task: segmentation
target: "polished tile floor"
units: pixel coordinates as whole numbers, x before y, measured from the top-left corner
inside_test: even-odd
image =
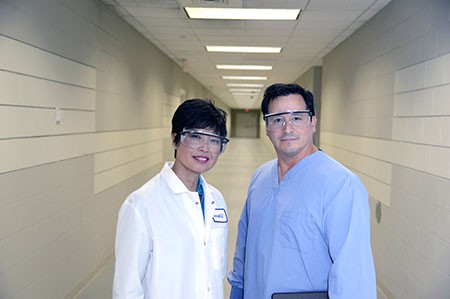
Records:
[[[231,269],[232,261],[237,233],[237,225],[246,196],[248,186],[252,175],[258,166],[271,159],[275,158],[275,153],[271,148],[260,139],[238,138],[232,138],[224,153],[220,157],[214,168],[204,175],[206,180],[221,191],[227,203],[228,208],[229,226],[228,249],[228,268]],[[230,285],[225,281],[225,298],[229,298]]]

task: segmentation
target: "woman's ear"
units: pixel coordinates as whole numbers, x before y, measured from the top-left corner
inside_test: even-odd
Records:
[[[177,135],[176,133],[172,133],[171,136],[173,149],[177,149],[177,144],[176,146],[175,140]]]

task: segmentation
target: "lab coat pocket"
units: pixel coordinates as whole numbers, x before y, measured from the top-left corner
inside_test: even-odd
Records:
[[[291,212],[286,212],[281,215],[280,220],[280,241],[283,247],[297,250],[304,253],[308,252],[312,249],[314,241],[314,220],[312,216],[308,215],[301,215],[297,213]]]
[[[216,228],[211,230],[211,246],[212,252],[211,256],[212,260],[212,265],[214,270],[219,270],[226,266],[227,260],[227,230],[224,228]]]

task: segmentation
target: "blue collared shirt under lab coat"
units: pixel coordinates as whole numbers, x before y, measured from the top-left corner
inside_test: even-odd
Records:
[[[370,243],[370,216],[367,192],[357,176],[321,151],[317,151],[302,160],[290,170],[279,184],[277,159],[270,161],[261,166],[254,174],[249,188],[248,195],[238,226],[238,236],[232,272],[227,276],[232,288],[232,298],[242,298],[240,294],[244,289],[244,298],[255,299],[270,299],[273,292],[329,291],[329,299],[376,299],[376,279]]]

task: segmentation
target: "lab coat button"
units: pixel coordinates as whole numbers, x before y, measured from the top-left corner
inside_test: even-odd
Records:
[[[208,292],[210,291],[210,287],[207,288]]]

